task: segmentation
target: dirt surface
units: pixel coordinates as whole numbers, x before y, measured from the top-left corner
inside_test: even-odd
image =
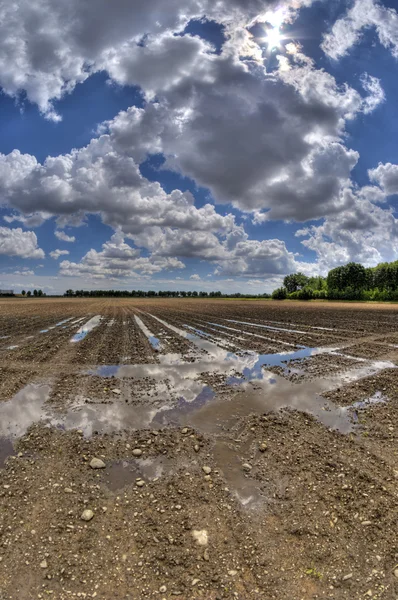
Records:
[[[7,299],[0,302],[0,600],[95,598],[103,600],[133,599],[263,599],[267,600],[352,599],[398,599],[398,369],[398,310],[392,305],[257,302],[210,300]]]

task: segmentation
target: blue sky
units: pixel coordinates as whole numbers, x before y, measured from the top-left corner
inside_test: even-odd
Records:
[[[123,0],[84,12],[77,0],[61,0],[50,18],[46,0],[16,0],[16,10],[0,9],[0,52],[0,280],[0,286],[17,290],[40,287],[48,293],[63,293],[67,288],[177,289],[267,292],[278,286],[285,274],[299,270],[311,275],[353,260],[369,265],[398,258],[397,228],[398,160],[396,145],[398,130],[398,15],[393,3],[370,0],[300,0],[224,0],[215,6],[210,0],[171,2],[166,13],[160,0],[149,0],[145,6]]]

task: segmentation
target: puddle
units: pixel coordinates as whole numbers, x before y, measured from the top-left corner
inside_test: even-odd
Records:
[[[154,335],[138,316],[134,315],[134,318],[138,326],[147,338],[152,347],[155,351],[159,351],[163,348],[162,347],[160,340],[156,337]]]
[[[50,389],[50,385],[29,384],[14,396],[11,400],[0,403],[0,438],[18,438],[24,435],[30,425],[41,420],[45,420],[48,416],[44,408],[44,404],[49,397]]]
[[[365,409],[372,405],[377,404],[383,404],[387,402],[388,398],[384,395],[383,395],[381,391],[378,391],[372,396],[362,401],[355,402],[355,403],[351,405],[351,408],[358,409]]]
[[[108,488],[112,491],[117,491],[131,485],[135,484],[136,480],[141,479],[148,482],[158,479],[163,476],[170,474],[176,470],[176,465],[164,456],[159,456],[154,458],[136,459],[117,461],[107,467],[104,475],[104,479]]]
[[[241,334],[262,339],[295,348],[300,347],[304,347],[300,345],[287,342],[274,338],[272,338],[249,332],[245,332],[241,330],[221,325],[221,324],[209,322],[208,324],[224,329],[240,333]]]
[[[87,335],[91,331],[101,323],[102,317],[99,315],[93,317],[86,323],[80,327],[74,336],[69,340],[73,343],[78,342],[84,339]]]
[[[49,329],[43,329],[42,331],[41,329],[39,333],[45,333],[49,331]]]
[[[0,437],[0,469],[3,468],[8,457],[14,455],[14,448],[12,443],[10,439]]]
[[[237,321],[237,320],[226,319],[227,323],[228,322],[256,327],[263,328],[274,331],[281,331],[290,333],[305,334],[310,334],[311,332],[284,328],[280,327],[275,327],[261,324],[246,322]]]

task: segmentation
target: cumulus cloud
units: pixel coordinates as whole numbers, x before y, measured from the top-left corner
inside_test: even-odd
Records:
[[[168,32],[181,32],[191,19],[209,18],[214,19],[230,28],[247,25],[275,5],[293,6],[308,5],[313,0],[245,0],[221,0],[217,2],[210,0],[168,0],[166,8],[164,0],[147,0],[144,4],[139,0],[116,0],[111,4],[105,0],[89,0],[83,3],[79,0],[59,0],[55,4],[49,0],[17,0],[12,3],[2,3],[0,7],[0,85],[7,94],[17,96],[23,89],[30,101],[36,103],[47,118],[56,121],[62,117],[54,110],[53,101],[59,99],[96,71],[105,69],[118,78],[123,71],[140,70],[134,60],[134,55],[145,37],[152,34],[158,36]],[[190,61],[188,50],[185,56],[176,56],[176,72],[181,68],[181,62]],[[172,75],[174,63],[169,63],[166,69]]]
[[[64,231],[56,230],[55,229],[54,235],[61,241],[67,242],[70,243],[74,243],[76,240],[75,236],[68,236]]]
[[[19,270],[15,270],[13,274],[15,275],[28,276],[34,276],[35,274],[36,273],[32,270],[25,269],[21,271]]]
[[[13,229],[5,227],[0,227],[0,255],[17,256],[23,258],[39,259],[44,258],[45,254],[43,250],[37,246],[37,237],[35,233],[30,231],[25,232],[20,228]]]
[[[389,163],[383,164],[380,163],[377,168],[369,170],[368,174],[371,181],[375,182],[381,186],[385,194],[388,195],[398,194],[398,165]]]
[[[375,0],[355,0],[353,5],[342,18],[336,21],[330,33],[326,34],[321,47],[327,55],[336,60],[348,54],[351,47],[357,44],[361,41],[363,31],[375,27],[380,43],[389,50],[395,58],[398,58],[398,14],[396,10],[387,7]]]
[[[171,270],[180,269],[185,267],[184,263],[175,258],[158,256],[144,257],[140,255],[140,250],[132,247],[125,242],[123,234],[119,231],[112,236],[110,240],[103,245],[100,252],[92,249],[83,257],[80,263],[75,263],[68,261],[63,261],[60,265],[60,275],[73,276],[81,276],[99,279],[112,278],[122,278],[144,276],[149,276],[164,270]]]
[[[190,276],[190,280],[195,281],[201,281],[201,277],[197,274],[194,274]]]
[[[57,260],[60,256],[69,255],[69,251],[67,250],[63,250],[57,249],[55,250],[50,252],[49,255],[55,260]]]

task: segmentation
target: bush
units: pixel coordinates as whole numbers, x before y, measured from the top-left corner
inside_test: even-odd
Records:
[[[287,297],[287,293],[286,288],[282,287],[280,288],[278,288],[272,292],[272,299],[277,300],[285,300]]]

